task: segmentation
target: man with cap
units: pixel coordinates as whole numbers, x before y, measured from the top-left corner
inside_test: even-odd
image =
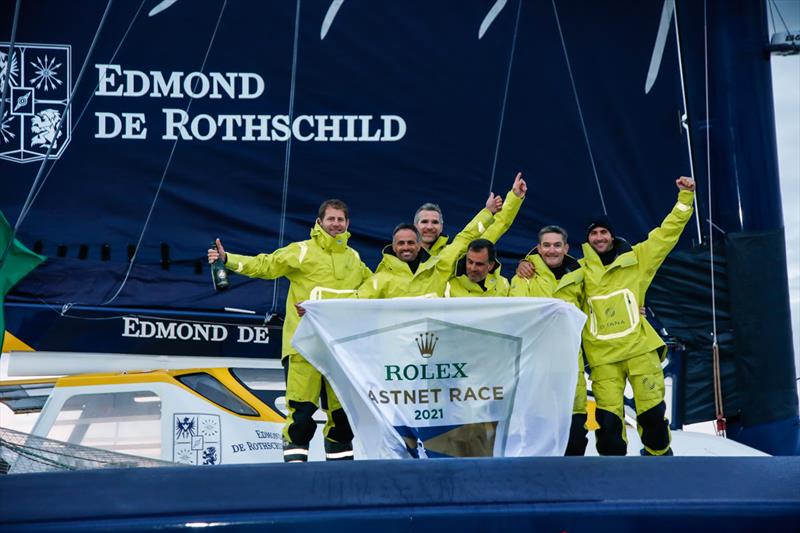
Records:
[[[633,246],[615,235],[613,226],[606,217],[598,217],[588,224],[581,263],[584,274],[584,310],[589,317],[583,332],[583,347],[591,369],[592,390],[597,404],[596,417],[600,427],[596,432],[597,451],[601,455],[627,455],[623,397],[626,381],[631,383],[636,407],[638,430],[643,444],[642,455],[672,455],[664,394],[664,377],[661,363],[666,353],[665,343],[639,311],[645,300],[646,292],[659,267],[678,241],[685,225],[691,219],[695,184],[693,178],[681,177],[675,181],[679,190],[678,201],[659,227],[651,231],[646,240]]]

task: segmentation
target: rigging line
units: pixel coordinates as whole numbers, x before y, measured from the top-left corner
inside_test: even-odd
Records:
[[[41,179],[43,171],[49,158],[63,125],[64,117],[70,109],[85,71],[111,8],[113,0],[109,0],[92,41],[83,64],[80,70],[72,91],[65,105],[64,113],[58,120],[55,125],[53,137],[53,141],[49,143],[47,151],[43,159],[33,183],[4,250],[0,256],[0,266],[3,265],[20,227],[30,208],[34,194]]]
[[[681,119],[681,125],[685,132],[687,137],[687,151],[688,153],[691,177],[695,178],[694,159],[691,138],[691,130],[689,126],[688,109],[688,105],[686,93],[686,86],[684,77],[680,33],[678,20],[679,16],[677,1],[674,6],[674,21],[676,37],[676,43],[683,104],[684,113]],[[698,204],[697,193],[695,193],[693,201],[694,207],[694,215],[699,245],[703,240]]]
[[[772,0],[772,4],[773,3],[775,7],[775,11],[776,11],[781,21],[782,22],[787,33],[791,33],[786,22],[783,17],[781,12],[780,9],[775,2],[775,0]]]
[[[9,47],[7,63],[5,75],[0,80],[0,87],[2,87],[2,94],[0,94],[0,126],[4,121],[4,116],[3,116],[7,91],[9,85],[8,81],[10,77],[12,66],[13,55],[16,38],[21,0],[16,0],[13,20],[12,25],[11,38],[9,42]]]
[[[161,191],[180,138],[176,138],[173,144],[157,188],[155,193],[141,232],[124,277],[119,287],[112,297],[99,305],[106,305],[114,301],[119,295],[125,286],[128,280],[143,240],[145,234],[148,228],[153,212]],[[227,5],[227,0],[224,0],[221,8],[211,37],[204,56],[199,72],[203,72],[204,70],[224,13]],[[195,97],[191,97],[184,111],[188,114]],[[199,83],[198,79],[195,83]]]
[[[591,164],[604,214],[608,214],[601,187],[587,130],[585,123],[579,98],[564,38],[556,5],[555,0],[551,0],[563,51],[568,69],[570,79],[573,93],[577,106],[579,117]]]
[[[522,0],[519,0],[510,54],[509,59],[505,86],[502,106],[501,108],[500,121],[498,130],[490,183],[489,192],[491,194],[495,179],[496,167],[501,139],[509,89],[513,63],[518,33],[518,28],[520,17],[522,4]]]
[[[772,32],[774,32],[776,27],[775,24],[773,8],[773,0],[769,0],[767,3],[768,10],[770,22],[771,24]]]
[[[708,31],[707,0],[704,3],[704,71],[706,139],[706,162],[708,197],[709,243],[712,310],[712,342],[713,374],[715,393],[715,403],[717,422],[717,433],[724,435],[725,430],[724,419],[724,411],[721,387],[721,379],[719,363],[719,354],[716,305],[714,255],[714,247],[711,184],[710,117],[708,55]]]
[[[114,52],[109,60],[112,64],[117,55],[144,6],[146,0],[141,0],[140,6],[132,19]],[[47,171],[31,201],[31,205],[35,202],[57,163],[60,159],[54,159]],[[99,86],[99,80],[94,89],[87,100],[77,118],[73,123],[73,130],[77,127],[88,108]]]
[[[286,146],[284,167],[283,186],[281,208],[281,216],[279,225],[278,248],[283,247],[288,193],[288,187],[290,164],[292,136],[288,137]],[[297,0],[296,6],[291,75],[289,102],[289,123],[293,121],[296,79],[299,27],[299,23],[301,0]],[[272,304],[269,312],[265,317],[265,322],[268,322],[272,315],[276,312],[278,292],[280,278],[276,278],[273,283],[273,293]]]

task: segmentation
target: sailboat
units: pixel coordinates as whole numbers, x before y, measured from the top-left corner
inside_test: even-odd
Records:
[[[163,357],[226,358],[278,365],[287,282],[232,277],[229,290],[215,292],[204,255],[217,236],[229,250],[251,255],[305,239],[323,199],[339,196],[350,205],[352,245],[373,268],[396,223],[410,220],[420,203],[436,202],[445,210],[445,233],[454,234],[479,210],[488,192],[506,193],[517,170],[523,169],[530,192],[514,224],[498,245],[502,263],[513,266],[533,246],[540,227],[554,222],[568,229],[573,249],[580,249],[586,221],[601,213],[613,220],[616,232],[633,242],[642,241],[672,207],[676,177],[691,174],[698,182],[694,218],[653,283],[646,302],[648,318],[669,341],[673,427],[714,419],[720,434],[772,455],[799,455],[800,436],[776,150],[765,4],[750,1],[568,3],[556,1],[384,2],[191,2],[187,0],[24,4],[3,0],[0,11],[13,20],[11,36],[0,45],[0,140],[1,210],[13,226],[14,236],[46,260],[5,295],[5,352],[70,356],[77,353]],[[796,518],[797,500],[780,507],[755,507],[765,521]],[[768,475],[799,469],[793,458],[774,459]],[[454,475],[473,491],[485,480]],[[498,461],[496,476],[506,475],[517,467]],[[422,470],[397,482],[418,486]],[[368,479],[372,471],[360,466],[352,481]],[[466,496],[451,500],[465,517]],[[663,477],[665,467],[649,464],[648,473]],[[341,493],[327,501],[356,505]],[[665,494],[656,490],[644,496],[658,502]],[[685,471],[708,472],[684,461]],[[727,463],[748,472],[752,463]],[[26,516],[23,505],[7,521]],[[498,480],[482,462],[477,470]],[[450,502],[437,487],[430,495]],[[552,473],[562,467],[535,465]],[[602,490],[592,480],[588,494]]]

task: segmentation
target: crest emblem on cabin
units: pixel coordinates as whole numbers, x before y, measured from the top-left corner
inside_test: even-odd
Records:
[[[214,415],[190,413],[175,413],[173,417],[173,461],[177,463],[197,465],[212,465],[221,463],[221,427],[219,415]]]
[[[20,163],[41,161],[49,151],[51,160],[59,158],[70,141],[72,128],[71,113],[66,107],[72,89],[71,76],[71,47],[67,45],[16,43],[12,55],[8,43],[0,43],[0,94],[5,93],[0,120],[0,158]],[[7,80],[8,88],[3,87]]]

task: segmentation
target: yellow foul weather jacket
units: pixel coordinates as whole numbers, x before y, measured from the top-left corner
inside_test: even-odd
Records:
[[[628,243],[621,239],[615,239],[614,247],[618,247],[618,254],[611,264],[604,266],[599,256],[587,242],[583,246],[584,257],[581,261],[584,272],[584,289],[586,297],[584,309],[589,318],[583,332],[583,346],[591,367],[625,360],[656,350],[664,354],[665,344],[654,329],[638,311],[644,304],[646,292],[659,267],[678,241],[684,227],[692,215],[693,192],[681,189],[677,202],[660,226],[651,231],[646,240],[631,247]]]
[[[534,265],[535,272],[532,278],[528,279],[522,278],[516,275],[512,278],[509,296],[557,298],[572,304],[581,309],[583,302],[583,272],[578,261],[569,255],[564,257],[564,265],[569,271],[558,280],[538,253],[538,251],[524,258]]]
[[[291,341],[300,319],[294,304],[310,299],[312,290],[319,288],[339,290],[356,289],[373,273],[361,260],[358,252],[348,246],[349,231],[332,237],[322,229],[318,223],[310,232],[311,239],[292,243],[271,253],[248,256],[226,253],[226,266],[229,270],[250,277],[268,279],[285,277],[291,282],[286,303],[286,315],[283,329],[282,344],[282,358],[297,351],[291,346]]]
[[[447,283],[444,294],[445,297],[503,297],[508,296],[509,288],[509,283],[507,279],[500,275],[501,265],[499,261],[495,261],[495,266],[487,275],[483,287],[477,283],[470,280],[466,273],[466,257],[462,257],[458,263],[455,274]]]
[[[495,243],[509,228],[513,222],[519,211],[524,199],[517,197],[512,190],[507,193],[503,204],[503,208],[493,217],[489,211],[485,209],[478,213],[462,231],[472,231],[473,227],[477,233],[472,240],[479,238],[485,238]],[[428,251],[432,256],[436,256],[440,254],[448,244],[449,237],[445,235],[441,235],[433,244]]]

